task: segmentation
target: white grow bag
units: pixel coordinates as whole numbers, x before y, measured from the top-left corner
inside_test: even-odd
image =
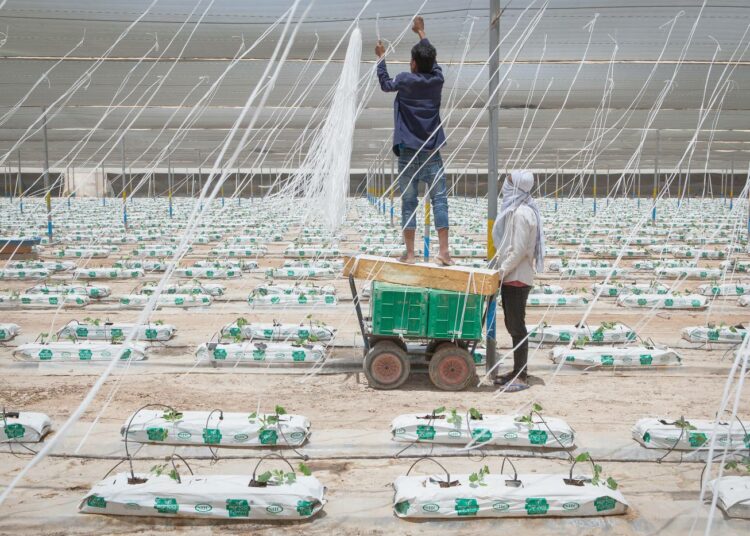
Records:
[[[310,434],[310,422],[305,416],[286,414],[278,416],[278,423],[264,425],[264,419],[276,414],[261,414],[252,419],[250,413],[237,413],[223,412],[223,419],[219,419],[220,413],[216,411],[209,417],[209,411],[185,411],[181,419],[175,422],[162,419],[164,411],[154,410],[142,410],[136,415],[129,428],[128,441],[174,445],[206,445],[232,447],[250,447],[284,445],[301,446]],[[120,432],[124,439],[132,414],[122,426]]]
[[[595,283],[592,288],[595,295],[601,289],[600,297],[617,297],[623,295],[630,295],[653,294],[661,295],[669,293],[669,287],[662,284],[638,284],[634,283],[626,284],[609,284]]]
[[[638,420],[632,430],[632,437],[645,448],[683,450],[708,449],[713,435],[714,422],[707,420],[687,420],[696,430],[682,429],[673,424],[674,419],[665,419],[646,418]],[[716,446],[722,449],[728,445],[730,450],[750,448],[750,422],[741,423],[736,420],[727,423],[719,422],[717,427]]]
[[[399,476],[394,483],[394,511],[398,517],[408,518],[435,519],[477,517],[577,517],[617,515],[627,513],[628,505],[620,491],[608,489],[605,484],[594,485],[586,481],[583,486],[569,485],[563,481],[568,475],[534,474],[518,474],[517,478],[523,483],[518,487],[507,486],[506,482],[512,476],[491,474],[484,476],[485,486],[472,487],[468,475],[451,475],[451,479],[458,481],[458,485],[444,488],[438,483],[445,480],[445,476]]]
[[[733,283],[726,284],[706,284],[700,285],[697,289],[698,293],[705,296],[742,296],[750,293],[750,284],[743,283],[731,284]]]
[[[7,341],[13,339],[16,335],[20,333],[20,328],[17,324],[11,323],[0,323],[0,341]]]
[[[567,307],[574,307],[584,305],[588,303],[588,299],[582,296],[565,294],[529,294],[527,301],[527,306],[532,307],[544,307],[548,306]]]
[[[115,246],[110,246],[115,249],[105,248],[67,248],[51,252],[50,255],[57,258],[80,258],[82,259],[95,258],[99,259],[108,257],[112,252],[116,252],[120,249]]]
[[[681,364],[681,358],[678,353],[669,348],[660,348],[644,346],[633,346],[623,348],[617,347],[575,348],[557,347],[552,350],[552,359],[554,363],[559,363],[564,360],[566,364],[575,366],[586,367],[629,367],[672,366]]]
[[[236,323],[232,323],[222,328],[222,337],[235,337],[240,336],[244,339],[274,341],[280,341],[302,339],[307,339],[312,335],[320,341],[330,341],[334,336],[336,330],[323,326],[317,326],[306,324],[278,323],[279,324],[267,323],[251,323],[238,327]]]
[[[632,341],[636,339],[636,335],[630,328],[625,325],[620,323],[616,323],[610,328],[604,328],[604,326],[599,326],[593,329],[587,325],[582,326],[570,325],[526,325],[529,336],[529,342],[542,343],[565,343],[578,340],[582,338],[588,338],[590,344],[607,344],[622,343]]]
[[[67,362],[76,361],[110,361],[115,358],[123,360],[130,359],[137,361],[145,359],[145,347],[137,343],[132,343],[128,345],[118,345],[105,343],[75,342],[53,342],[51,343],[29,343],[18,346],[13,353],[14,357],[27,361],[63,361]]]
[[[183,283],[169,284],[164,286],[163,294],[167,295],[182,294],[199,295],[203,294],[214,297],[222,296],[226,290],[226,286],[216,283],[204,283],[196,282],[194,283]],[[154,284],[150,284],[141,288],[139,293],[145,295],[152,295],[156,290],[158,285]]]
[[[337,297],[329,294],[323,295],[287,294],[270,294],[268,295],[254,296],[252,295],[248,297],[248,303],[252,306],[308,306],[312,305],[317,306],[335,306],[338,302]]]
[[[717,501],[717,505],[730,518],[750,519],[750,476],[726,476],[708,482],[708,488],[714,494],[718,494]]]
[[[222,247],[211,250],[210,254],[213,256],[223,258],[223,257],[236,258],[255,258],[264,256],[267,252],[267,248],[264,246],[235,246],[233,247]]]
[[[739,298],[738,302],[737,302],[739,306],[743,307],[747,307],[750,303],[750,296],[748,295],[744,295]]]
[[[218,279],[231,279],[240,278],[242,274],[241,269],[229,269],[221,268],[192,266],[194,267],[184,267],[175,269],[174,273],[176,277],[183,278],[195,278]]]
[[[6,415],[0,423],[0,443],[5,443],[9,442],[22,443],[40,442],[49,431],[51,426],[51,420],[46,414],[34,412],[18,412],[18,417],[13,417]]]
[[[618,306],[633,308],[681,309],[703,309],[707,307],[707,300],[705,296],[694,294],[682,296],[678,296],[669,294],[662,295],[654,294],[642,294],[640,295],[626,295],[618,297],[616,302]]]
[[[284,256],[291,258],[309,258],[332,257],[337,257],[341,255],[341,251],[336,247],[322,247],[298,246],[291,244],[284,250]]]
[[[724,343],[737,344],[741,343],[748,333],[746,328],[739,326],[725,326],[712,328],[705,326],[684,327],[681,332],[683,339],[692,342]]]
[[[334,295],[336,292],[334,285],[328,285],[320,286],[309,284],[303,285],[297,284],[293,285],[287,284],[262,284],[253,290],[254,296],[277,295],[305,295],[309,296],[316,295]]]
[[[148,480],[141,484],[128,484],[130,473],[124,472],[109,477],[93,486],[79,506],[79,512],[116,515],[223,519],[284,520],[305,519],[311,517],[321,510],[326,503],[324,487],[316,477],[298,475],[294,483],[261,487],[249,487],[250,476],[230,475],[217,475],[203,476],[181,475],[181,484],[166,475],[135,474]]]
[[[11,269],[9,268],[0,270],[0,280],[40,280],[49,278],[51,274],[49,270],[40,268],[33,268]]]
[[[168,308],[184,308],[182,309],[201,307],[207,307],[211,305],[213,300],[211,296],[203,294],[198,295],[190,294],[160,294],[157,298],[155,309]],[[119,301],[120,308],[125,309],[141,309],[150,301],[151,296],[144,294],[132,294],[122,296]]]
[[[51,294],[21,294],[17,302],[20,307],[26,309],[43,309],[56,308],[60,306],[66,307],[84,307],[90,303],[89,297],[85,295],[73,294]]]
[[[336,272],[333,268],[311,267],[282,267],[280,268],[268,269],[265,273],[266,277],[270,278],[281,279],[326,278],[335,278]]]
[[[323,359],[325,354],[324,348],[319,345],[312,345],[296,346],[289,343],[277,342],[259,343],[248,342],[246,343],[215,343],[201,344],[196,351],[196,361],[208,360],[215,363],[231,362],[286,363],[316,362]]]
[[[574,431],[563,419],[544,417],[545,424],[535,416],[533,427],[517,421],[513,415],[484,415],[481,420],[470,419],[468,412],[458,412],[461,422],[457,425],[446,422],[449,414],[444,413],[434,417],[424,414],[406,414],[397,416],[391,423],[392,440],[400,442],[412,442],[466,445],[472,442],[474,446],[490,445],[516,447],[534,447],[567,448],[574,445]]]
[[[91,298],[99,298],[108,297],[111,292],[110,287],[105,285],[89,285],[67,284],[51,285],[41,284],[33,287],[27,290],[25,294],[41,294],[45,295],[52,294],[70,294],[87,296]]]
[[[675,279],[677,278],[700,279],[717,279],[721,277],[723,273],[722,269],[718,269],[695,267],[664,267],[655,269],[656,276]]]
[[[91,323],[82,323],[75,321],[71,321],[59,331],[60,338],[75,337],[80,339],[95,340],[110,340],[114,337],[120,337],[125,338],[129,337],[132,332],[136,331],[134,339],[138,340],[155,341],[167,341],[173,336],[176,330],[174,326],[166,324],[159,325],[155,324],[150,324],[138,326],[133,323],[101,323],[99,326]]]
[[[74,275],[75,278],[86,280],[93,279],[141,279],[144,275],[144,270],[140,269],[106,268],[89,268],[85,269],[79,269],[75,270]]]
[[[580,267],[574,268],[568,267],[561,270],[561,275],[569,277],[585,278],[594,277],[624,277],[630,275],[630,270],[622,268],[600,267]]]

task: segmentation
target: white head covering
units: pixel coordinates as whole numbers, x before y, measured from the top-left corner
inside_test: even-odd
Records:
[[[534,252],[535,260],[535,268],[538,274],[544,271],[544,256],[545,248],[542,218],[538,207],[531,195],[531,191],[534,185],[534,176],[532,172],[527,170],[516,170],[511,172],[511,183],[506,177],[502,189],[502,205],[493,228],[492,233],[496,248],[500,250],[505,232],[505,227],[508,215],[522,204],[527,205],[535,213],[537,221],[537,238]]]

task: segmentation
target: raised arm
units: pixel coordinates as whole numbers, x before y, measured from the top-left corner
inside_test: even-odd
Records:
[[[375,48],[375,52],[378,58],[377,70],[377,74],[382,91],[387,92],[393,92],[398,91],[398,75],[395,80],[391,78],[387,70],[385,59],[385,48],[381,41],[378,41]]]

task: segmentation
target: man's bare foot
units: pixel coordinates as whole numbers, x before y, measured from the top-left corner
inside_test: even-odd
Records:
[[[451,257],[449,253],[441,253],[436,256],[436,260],[439,265],[446,266],[453,266],[455,263]]]
[[[407,253],[403,253],[398,259],[398,261],[407,264],[415,264],[416,262],[414,255],[408,255]]]

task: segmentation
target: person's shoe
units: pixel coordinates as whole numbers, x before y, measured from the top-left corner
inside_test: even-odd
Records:
[[[512,380],[515,376],[514,372],[510,372],[505,374],[500,375],[494,379],[493,384],[494,382],[494,385],[502,386]]]
[[[503,392],[514,393],[522,391],[530,388],[530,386],[525,380],[517,379],[513,381],[508,383],[503,386]]]

